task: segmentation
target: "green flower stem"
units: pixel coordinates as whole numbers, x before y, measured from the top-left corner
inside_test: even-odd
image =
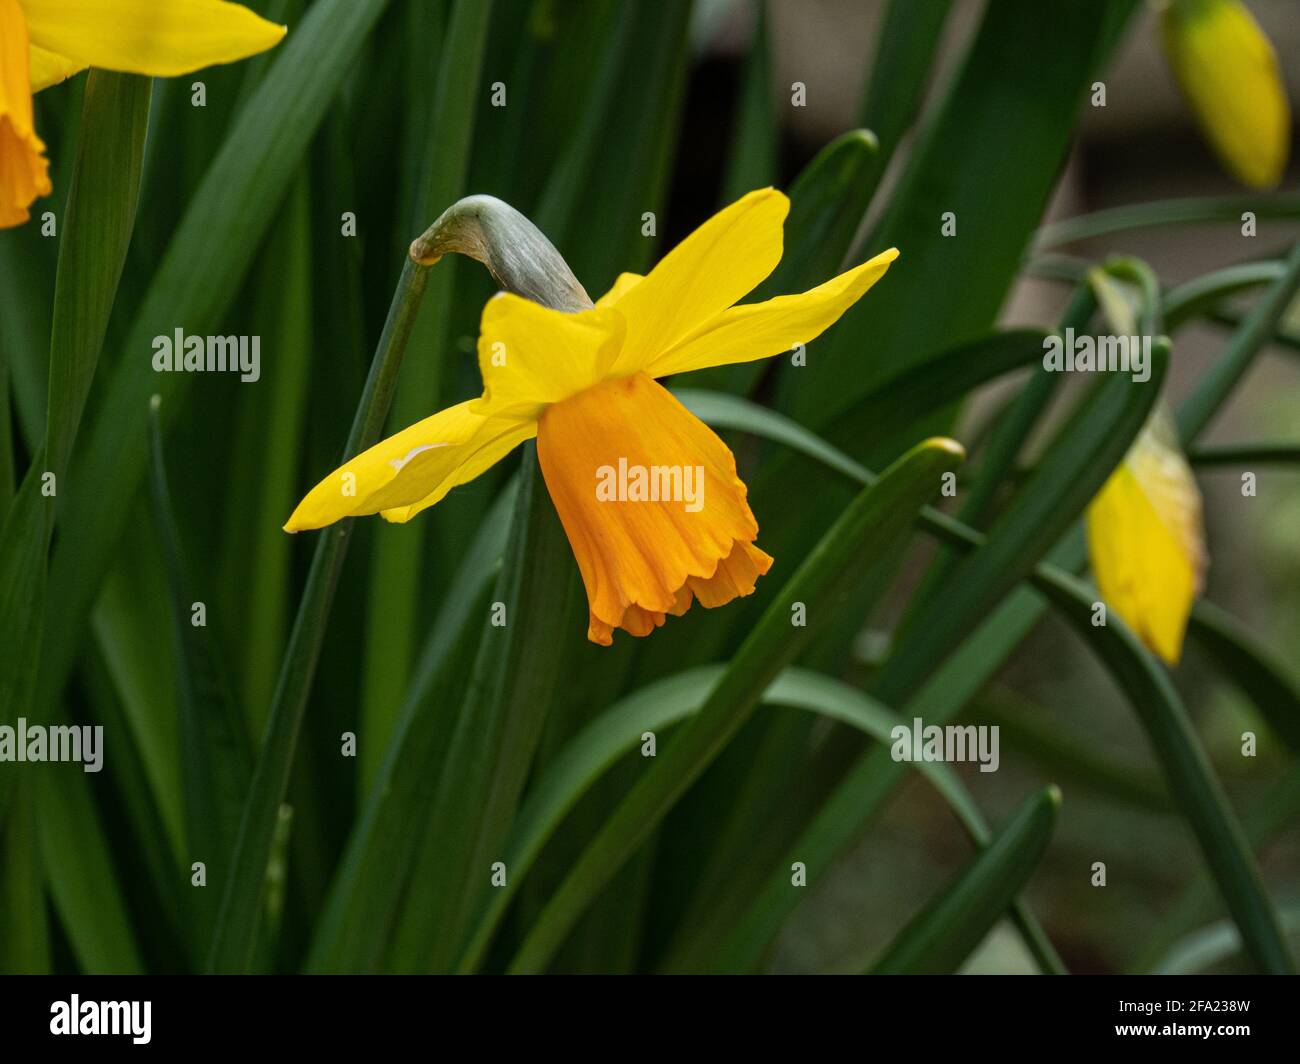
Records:
[[[1230,341],[1229,346],[1197,383],[1196,388],[1179,409],[1177,417],[1178,428],[1184,448],[1198,436],[1232,392],[1260,349],[1273,334],[1300,286],[1300,241],[1296,242],[1286,260],[1286,269],[1251,310]]]
[[[1245,467],[1262,464],[1272,464],[1287,465],[1300,464],[1300,444],[1279,442],[1275,443],[1235,443],[1219,445],[1203,445],[1188,451],[1188,460],[1194,467],[1205,468],[1231,466]]]
[[[243,971],[252,955],[258,920],[258,912],[281,804],[287,788],[298,737],[324,637],[337,582],[347,550],[351,521],[344,519],[321,532],[286,653],[241,822],[231,867],[233,872],[223,895],[208,961],[210,972]],[[345,460],[377,443],[391,404],[399,369],[428,278],[428,268],[411,260],[405,262],[344,452]]]
[[[1046,851],[1061,801],[1060,791],[1052,784],[1025,801],[991,841],[941,894],[926,905],[903,929],[869,970],[875,974],[955,973],[979,945],[1035,871]]]
[[[361,763],[363,789],[374,781],[410,677],[419,623],[424,554],[429,525],[414,529],[386,528],[372,538],[369,595],[361,702]],[[464,194],[474,132],[475,100],[480,90],[480,76],[492,5],[483,2],[455,5],[438,65],[436,84],[421,147],[422,153],[411,217],[402,220],[413,228]],[[431,278],[423,310],[416,320],[414,343],[421,356],[406,364],[392,414],[393,431],[401,430],[439,408],[448,375],[454,377],[449,323],[455,280],[454,271],[446,270]]]
[[[1169,225],[1228,222],[1240,224],[1242,213],[1253,212],[1258,218],[1300,219],[1300,196],[1292,192],[1267,195],[1239,195],[1223,197],[1192,197],[1116,207],[1068,219],[1042,227],[1038,232],[1034,245],[1035,252],[1093,238],[1136,229]]]

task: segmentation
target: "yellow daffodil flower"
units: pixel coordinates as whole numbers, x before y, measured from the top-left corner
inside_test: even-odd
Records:
[[[1208,138],[1228,169],[1244,184],[1260,189],[1278,184],[1286,166],[1290,139],[1290,108],[1274,49],[1248,9],[1238,0],[1174,0],[1163,12],[1163,35],[1167,56],[1181,89]]]
[[[1151,650],[1171,665],[1179,660],[1188,617],[1196,596],[1200,593],[1206,561],[1200,492],[1166,415],[1156,413],[1088,509],[1086,524],[1091,563],[1100,594]]]
[[[774,270],[782,254],[787,198],[771,188],[750,193],[705,222],[644,276],[622,273],[611,290],[587,310],[565,314],[509,293],[498,293],[483,308],[478,351],[484,394],[414,424],[349,461],[315,486],[284,525],[291,532],[322,527],[347,516],[377,513],[399,523],[441,500],[453,488],[478,476],[524,441],[536,437],[540,469],[577,560],[589,601],[589,640],[608,646],[617,627],[642,637],[696,601],[713,608],[752,591],[773,560],[754,545],[758,528],[732,454],[720,439],[655,380],[668,375],[769,357],[811,340],[831,325],[883,275],[898,253],[893,248],[805,293],[735,305]]]
[[[52,192],[44,144],[34,128],[32,95],[88,67],[157,76],[172,76],[247,57],[272,47],[285,35],[285,28],[266,21],[241,5],[219,0],[0,0],[0,228],[26,223],[33,200]]]

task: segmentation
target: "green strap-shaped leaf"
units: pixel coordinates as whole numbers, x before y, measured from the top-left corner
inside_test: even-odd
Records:
[[[49,391],[46,427],[46,460],[52,470],[61,475],[67,467],[108,325],[135,220],[151,94],[151,80],[140,76],[92,71],[87,80],[82,119],[82,130],[60,247],[51,338]]]
[[[1040,360],[1044,333],[1028,329],[990,335],[958,346],[938,359],[882,383],[845,414],[830,431],[832,439],[865,449],[881,445],[886,438],[901,438],[902,430],[918,424],[980,385]],[[694,906],[724,907],[723,894],[742,890],[747,869],[758,869],[763,847],[778,848],[777,831],[758,827],[771,822],[771,795],[792,787],[792,774],[804,770],[787,752],[799,745],[792,732],[811,726],[805,718],[776,717],[759,721],[759,727],[774,733],[763,739],[759,750],[734,770],[745,777],[744,782],[721,786],[729,796],[726,826],[709,846],[711,865],[693,886]],[[817,516],[779,503],[792,486],[791,470],[805,470],[779,451],[767,457],[752,478],[752,494],[763,525],[763,543],[779,560],[803,550]],[[724,653],[725,645],[701,647],[698,636],[693,642],[661,652],[658,661],[699,660]],[[843,628],[847,632],[870,607],[872,595],[853,596]],[[676,393],[690,406],[698,384],[709,374],[691,374],[692,389]],[[793,823],[796,814],[789,802],[777,802],[781,816]],[[806,230],[787,224],[788,240],[802,241]],[[810,807],[817,801],[812,791],[801,791]],[[834,517],[826,495],[826,522]],[[891,574],[881,574],[878,595]],[[716,780],[725,763],[709,774]],[[791,429],[804,431],[791,421]],[[818,460],[826,461],[824,448]]]
[[[242,401],[250,416],[240,423],[240,442],[247,438],[246,463],[234,467],[243,474],[234,493],[247,497],[249,503],[228,518],[226,542],[247,552],[238,556],[243,586],[237,589],[243,628],[240,690],[251,734],[260,734],[273,696],[276,677],[290,622],[291,540],[280,527],[296,501],[310,374],[319,352],[314,343],[313,311],[315,302],[311,276],[313,234],[307,173],[300,172],[287,196],[280,224],[269,235],[265,254],[258,267],[257,316],[267,350],[278,354],[263,367],[264,389]]]
[[[1172,336],[1182,324],[1217,309],[1225,300],[1238,293],[1274,282],[1285,273],[1285,263],[1275,260],[1236,264],[1202,275],[1170,289],[1163,298],[1163,311],[1166,329]]]
[[[147,470],[147,400],[156,391],[163,395],[165,424],[183,414],[193,379],[185,373],[156,374],[151,366],[152,339],[181,327],[191,336],[209,333],[232,304],[245,273],[330,102],[387,0],[318,0],[286,39],[268,72],[237,119],[180,222],[123,344],[124,355],[100,394],[76,482],[70,485],[60,513],[61,534],[51,562],[47,626],[35,709],[39,714],[52,705],[72,668],[87,617]]]
[[[1042,361],[1046,332],[1036,329],[1017,329],[992,333],[958,345],[922,365],[907,370],[874,389],[825,429],[825,438],[852,454],[864,454],[995,378]]]
[[[768,11],[765,3],[749,3],[754,10],[755,31],[748,50],[740,90],[739,113],[729,151],[723,183],[723,201],[730,204],[752,190],[773,185],[778,171],[778,139],[780,126],[775,113],[772,64]]]
[[[615,16],[607,29],[607,35],[595,51],[602,57],[581,113],[568,136],[559,160],[549,176],[533,218],[539,229],[546,233],[565,234],[571,231],[576,207],[584,197],[585,179],[592,173],[599,155],[604,127],[618,91],[619,79],[625,75],[632,47],[636,44],[637,22],[636,18]]]
[[[51,335],[45,443],[37,452],[0,532],[0,687],[0,722],[9,723],[20,713],[36,719],[31,703],[46,605],[47,558],[57,492],[68,484],[68,463],[110,317],[134,224],[150,103],[149,79],[94,70],[88,78],[68,204],[63,216]],[[84,777],[65,783],[43,766],[27,791],[36,794],[42,861],[50,891],[75,952],[90,969],[133,971],[140,967],[136,945],[105,855],[107,850],[93,808],[87,815],[88,789]],[[0,773],[0,822],[4,821],[15,772]],[[33,934],[43,923],[43,914],[25,913],[22,918],[34,921]],[[80,799],[83,815],[63,815]]]
[[[870,969],[875,974],[954,974],[1003,915],[1009,902],[1019,893],[1043,857],[1053,829],[1061,798],[1058,788],[1051,785],[1021,805],[985,850],[974,857],[956,879],[907,924]]]
[[[79,764],[34,765],[37,834],[47,890],[80,966],[86,971],[105,974],[135,974],[144,970],[113,856],[105,839],[87,777]]]
[[[584,728],[547,766],[517,816],[502,858],[510,872],[506,886],[495,891],[458,966],[463,973],[477,970],[494,931],[546,841],[581,797],[622,755],[640,745],[644,731],[660,732],[698,713],[726,666],[702,666],[665,679],[625,697]],[[782,673],[761,696],[762,705],[804,709],[853,726],[880,741],[888,741],[901,718],[848,684],[807,670],[791,668]],[[915,762],[915,767],[940,793],[976,845],[987,845],[991,835],[974,801],[949,766],[936,762]],[[671,971],[675,967],[670,960],[664,964]]]
[[[605,291],[622,271],[644,272],[654,258],[656,242],[641,235],[646,211],[662,221],[684,93],[691,8],[690,0],[662,0],[620,6],[612,17],[624,17],[632,22],[630,59],[622,63],[617,85],[601,105],[603,122],[595,150],[582,174],[578,207],[570,215],[566,229],[553,231],[536,221],[566,255],[573,270],[593,294]],[[661,224],[655,229],[661,240],[664,235]],[[592,233],[601,233],[601,239],[589,239]]]
[[[976,473],[965,489],[959,515],[964,522],[974,527],[986,527],[1000,494],[1014,470],[1018,458],[1061,383],[1062,375],[1051,371],[1040,363],[1034,367],[1027,382],[996,418],[986,447],[982,449]],[[1085,282],[1079,286],[1064,313],[1057,333],[1064,336],[1069,328],[1081,333],[1085,332],[1097,304],[1093,286]],[[957,557],[950,553],[941,552],[928,566],[923,582],[912,597],[908,610],[915,610],[949,578]]]
[[[69,855],[96,848],[132,854],[130,861],[114,861],[113,867],[123,896],[131,900],[133,913],[148,913],[147,923],[138,925],[141,946],[150,967],[179,971],[192,970],[185,906],[193,900],[189,864],[181,861],[185,851],[177,726],[169,721],[163,752],[175,781],[174,795],[155,786],[138,728],[162,717],[162,710],[147,719],[137,717],[141,707],[130,705],[142,692],[126,690],[103,650],[107,642],[99,631],[112,621],[96,619],[96,645],[87,651],[80,688],[86,694],[90,719],[103,726],[107,750],[104,773],[82,781],[68,778],[61,782],[73,786],[93,784],[97,812],[105,808],[105,784],[110,788],[122,813],[103,820],[102,830],[97,816],[87,824],[75,819],[60,844]],[[158,669],[165,676],[164,695],[157,696],[168,714],[175,714],[173,669]],[[166,618],[151,628],[148,649],[155,664],[160,656],[159,633],[167,630]],[[72,859],[70,874],[80,875],[80,859]],[[158,588],[159,601],[165,599],[165,589]]]
[[[1300,332],[1288,326],[1284,320],[1278,324],[1273,335],[1266,341],[1293,355],[1300,352]],[[1207,321],[1228,329],[1238,329],[1246,319],[1246,314],[1234,309],[1221,307],[1207,314]]]
[[[890,0],[882,21],[863,101],[862,120],[880,139],[880,173],[919,113],[931,80],[931,73],[953,0],[932,0],[919,4],[906,0]]]
[[[635,851],[693,782],[705,770],[750,715],[767,684],[796,657],[831,615],[834,598],[872,558],[899,548],[920,505],[937,489],[942,475],[957,468],[963,452],[953,441],[931,440],[917,446],[887,470],[876,483],[859,494],[783,588],[737,652],[700,711],[659,756],[610,817],[557,890],[511,963],[513,971],[535,971],[543,968],[597,892]],[[808,624],[792,628],[789,610],[796,601],[804,604]]]
[[[1235,957],[1243,948],[1239,931],[1231,921],[1222,919],[1188,934],[1174,944],[1152,967],[1152,973],[1160,975],[1185,975],[1202,973],[1214,966]],[[1282,927],[1290,936],[1300,935],[1300,907],[1294,906],[1280,910],[1279,917]]]
[[[1300,688],[1288,669],[1254,638],[1237,619],[1207,600],[1200,600],[1193,608],[1188,631],[1206,648],[1229,677],[1238,685],[1293,754],[1300,754]]]
[[[299,732],[321,649],[352,522],[347,518],[318,533],[316,549],[286,652],[276,691],[243,811],[229,877],[224,887],[208,961],[209,970],[222,972],[243,970],[251,958],[257,928],[259,904],[281,805],[285,795]],[[429,270],[408,259],[397,287],[345,448],[344,461],[376,444],[393,398],[396,381]]]
[[[1039,0],[1003,0],[986,6],[977,34],[933,121],[920,132],[916,149],[885,214],[861,248],[864,255],[895,245],[903,252],[877,290],[850,310],[830,334],[810,347],[808,367],[782,379],[781,407],[812,428],[822,429],[877,384],[991,328],[1055,184],[1084,95],[1113,44],[1116,32],[1135,6],[1132,0],[1060,0],[1045,19]]]
[[[984,546],[955,565],[946,592],[927,601],[896,637],[895,648],[872,689],[886,704],[901,705],[951,649],[1020,581],[1074,523],[1124,456],[1149,415],[1168,364],[1168,343],[1153,344],[1150,381],[1139,383],[1119,374],[1100,383],[1056,434],[1034,472],[991,528]]]
[[[1258,962],[1268,970],[1281,970],[1290,959],[1248,847],[1165,672],[1116,618],[1110,628],[1120,635],[1093,636],[1105,642],[1090,643],[1102,656],[1127,693],[1160,761],[1176,804],[1193,827],[1209,865]],[[826,854],[845,841],[833,810],[869,810],[889,792],[880,776],[888,770],[878,753],[869,754],[835,795],[834,805],[817,818],[797,852]],[[1102,631],[1092,626],[1094,595],[1058,566],[1040,563],[1032,569],[1031,580],[1085,636]],[[748,922],[740,924],[731,948],[751,962],[765,940],[753,928],[768,921],[766,905],[781,904],[770,889],[751,911]],[[993,538],[997,527],[987,538],[939,512],[927,509],[922,515],[922,524],[956,546],[977,547]],[[1252,690],[1269,692],[1262,697],[1277,698],[1279,676],[1254,678]],[[805,452],[817,456],[827,445],[799,440]],[[769,434],[798,440],[787,422]],[[763,422],[753,407],[746,420],[751,426]],[[959,699],[942,702],[952,713]],[[868,471],[860,470],[856,479],[870,478]],[[833,467],[844,468],[842,455]],[[725,956],[734,962],[738,955],[728,952]]]
[[[1211,877],[1206,873],[1189,882],[1174,903],[1165,908],[1151,930],[1147,943],[1136,951],[1127,970],[1133,972],[1151,971],[1175,942],[1192,932],[1222,908]],[[1270,843],[1274,838],[1293,826],[1300,815],[1300,762],[1294,762],[1287,774],[1249,802],[1242,815],[1243,827],[1252,846],[1258,850]],[[1286,929],[1284,907],[1279,914]]]
[[[47,558],[56,504],[69,482],[68,462],[106,332],[133,227],[150,104],[150,82],[147,78],[94,71],[88,79],[83,108],[83,135],[79,141],[67,209],[63,215],[50,346],[49,387],[44,446],[37,452],[0,530],[0,650],[0,722],[10,723],[22,709],[28,716],[37,665],[46,586]],[[0,816],[5,808],[4,794],[12,773],[0,778]]]
[[[0,335],[0,414],[4,427],[0,432],[0,527],[2,527],[15,493],[17,483],[13,434],[10,427],[13,422],[10,376],[10,360],[4,336]]]
[[[871,693],[909,718],[917,716],[941,724],[974,694],[1039,616],[1030,592],[1017,592],[1010,601],[1002,601],[1063,536],[1127,450],[1146,419],[1168,364],[1168,346],[1153,346],[1151,388],[1118,375],[1100,384],[1057,434],[1040,463],[1034,483],[1023,485],[988,535],[955,569],[951,593],[934,599],[913,618],[912,637],[899,639],[889,661],[873,683]],[[831,861],[858,834],[865,815],[883,801],[899,778],[896,763],[874,750],[859,759],[798,841],[797,856],[813,872]],[[732,935],[715,960],[725,971],[751,968],[797,900],[772,877],[748,910],[738,915]],[[929,527],[973,532],[934,510],[923,518]],[[1072,544],[1056,548],[1073,557],[1079,549]],[[997,648],[974,652],[984,639]],[[994,616],[1001,620],[1001,631],[993,625]],[[979,640],[972,642],[971,632],[978,629]]]
[[[563,633],[565,624],[577,624],[571,607],[579,594],[568,544],[537,464],[534,442],[526,444],[511,535],[493,599],[505,605],[506,625],[495,625],[486,617],[481,622],[482,638],[445,759],[430,820],[423,830],[422,854],[412,879],[412,897],[396,931],[390,965],[398,971],[450,968],[483,892],[491,890],[491,868],[518,805],[551,700],[562,682],[553,639],[538,639],[538,633]]]
[[[411,825],[427,824],[467,679],[465,663],[471,660],[481,635],[481,623],[506,545],[515,504],[515,482],[511,482],[486,516],[434,620],[413,681],[373,786],[368,791],[333,883],[306,962],[308,973],[372,971],[379,968],[422,837]]]
[[[37,839],[34,800],[35,781],[29,778],[19,781],[14,790],[7,815],[0,823],[0,971],[11,974],[44,974],[49,971],[50,959],[48,929]]]
[[[208,620],[193,615],[196,604],[206,609],[209,596],[199,596],[185,560],[171,501],[158,407],[159,401],[151,404],[151,495],[169,584],[172,646],[176,663],[182,791],[184,797],[187,851],[184,867],[202,861],[210,884],[224,884],[230,876],[229,856],[234,851],[237,828],[253,765],[245,725],[236,707]],[[205,889],[188,893],[195,918],[189,930],[195,962],[200,964],[213,932],[220,893]]]
[[[1093,626],[1092,596],[1071,576],[1049,573],[1041,585],[1126,693],[1166,777],[1174,802],[1193,830],[1219,890],[1242,935],[1245,946],[1262,971],[1275,974],[1295,972],[1295,965],[1246,838],[1219,784],[1168,675],[1121,620],[1112,614],[1106,626]]]
[[[1226,349],[1198,380],[1192,392],[1178,409],[1177,419],[1179,433],[1184,446],[1193,441],[1207,425],[1232,392],[1262,347],[1272,336],[1300,286],[1300,241],[1296,241],[1287,257],[1284,271],[1251,309],[1232,337]]]
[[[1186,224],[1229,223],[1238,232],[1243,212],[1250,212],[1261,218],[1287,219],[1300,217],[1300,195],[1288,192],[1211,197],[1193,197],[1125,205],[1067,219],[1043,226],[1036,235],[1034,249],[1040,251],[1098,237],[1142,228]]]
[[[1238,443],[1215,445],[1200,445],[1192,448],[1188,454],[1189,463],[1198,468],[1209,471],[1228,466],[1242,467],[1268,464],[1289,465],[1300,464],[1300,444],[1286,443],[1262,443]]]
[[[0,230],[0,274],[5,280],[0,286],[0,355],[7,369],[10,398],[21,437],[33,450],[44,437],[47,398],[49,336],[51,321],[53,262],[46,264],[49,240],[40,236],[38,227],[30,225]]]

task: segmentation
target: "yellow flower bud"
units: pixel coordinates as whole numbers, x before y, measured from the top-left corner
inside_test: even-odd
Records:
[[[1182,91],[1203,130],[1227,169],[1246,185],[1257,188],[1273,187],[1280,179],[1287,163],[1290,131],[1289,105],[1272,44],[1240,0],[1175,0],[1164,10],[1163,35],[1168,58]]]

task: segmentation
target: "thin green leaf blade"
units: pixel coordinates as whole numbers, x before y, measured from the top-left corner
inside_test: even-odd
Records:
[[[17,783],[6,817],[0,823],[0,970],[8,974],[45,974],[50,964],[49,934],[37,841],[36,818],[33,797],[34,781],[27,779]]]
[[[1066,574],[1053,574],[1041,584],[1083,639],[1100,657],[1114,679],[1125,691],[1167,779],[1173,799],[1195,835],[1210,870],[1249,951],[1262,971],[1275,974],[1295,972],[1295,964],[1247,841],[1195,733],[1170,678],[1120,619],[1112,615],[1106,626],[1093,625],[1092,596]]]
[[[450,969],[484,890],[490,890],[491,869],[522,793],[552,697],[559,689],[562,666],[550,641],[535,638],[538,632],[563,632],[578,625],[580,592],[570,548],[537,464],[535,442],[526,443],[510,540],[493,598],[505,608],[506,625],[485,619],[466,697],[461,705],[413,881],[418,889],[397,929],[389,964],[398,971]]]
[[[351,520],[342,520],[319,533],[311,567],[295,621],[242,815],[231,867],[232,872],[224,890],[208,959],[208,969],[215,971],[241,971],[250,961],[257,931],[259,903],[305,709],[321,651],[335,589],[346,551]],[[392,400],[401,364],[427,278],[428,268],[408,260],[401,275],[344,451],[345,460],[377,443]]]
[[[147,78],[95,71],[88,78],[83,108],[83,133],[78,144],[59,254],[50,345],[48,408],[44,445],[29,468],[0,532],[0,628],[6,635],[0,642],[0,722],[12,721],[18,708],[30,706],[44,613],[48,553],[56,503],[108,325],[134,224],[150,102],[150,82]]]
[[[313,973],[371,971],[379,967],[421,839],[409,826],[428,822],[456,713],[464,696],[466,663],[472,659],[481,635],[481,624],[506,546],[515,504],[515,486],[513,481],[486,516],[435,618],[411,687],[375,778],[350,836],[306,962],[306,970]]]
[[[190,203],[155,274],[122,349],[133,354],[120,360],[98,401],[80,474],[60,513],[62,534],[50,564],[50,614],[60,621],[47,632],[38,688],[37,708],[53,703],[70,672],[89,611],[147,469],[147,401],[156,390],[163,395],[165,419],[181,417],[193,382],[186,373],[155,374],[149,358],[153,336],[170,335],[179,322],[192,335],[209,333],[227,310],[311,138],[372,26],[386,6],[386,0],[319,0],[285,40],[268,72],[239,116]]]
[[[810,350],[808,370],[783,380],[782,407],[802,422],[819,430],[887,377],[933,358],[940,352],[991,328],[1055,183],[1084,93],[1134,5],[1133,0],[1065,0],[1054,5],[1052,18],[1044,19],[1039,0],[1003,0],[985,6],[979,30],[934,120],[926,127],[886,213],[861,249],[867,255],[895,245],[903,252],[875,293],[850,310],[831,333]]]
[[[583,793],[624,754],[641,744],[644,731],[659,733],[699,712],[726,666],[702,666],[671,676],[626,696],[585,727],[548,766],[519,812],[501,858],[511,872],[506,886],[494,892],[458,968],[464,973],[478,969],[492,934],[545,843]],[[881,741],[888,741],[900,718],[858,690],[832,678],[799,668],[789,668],[778,676],[760,698],[763,705],[800,708],[846,723]],[[919,761],[912,764],[938,790],[974,842],[986,845],[991,835],[976,805],[954,772],[943,763]],[[684,967],[670,959],[663,964],[670,972]]]
[[[1167,344],[1153,347],[1151,388],[1117,376],[1100,384],[1060,430],[1039,465],[1034,481],[1023,486],[986,538],[934,510],[925,514],[926,525],[951,531],[958,527],[975,539],[957,537],[955,542],[983,544],[954,569],[953,593],[934,597],[912,620],[910,638],[904,633],[870,690],[873,695],[910,718],[917,716],[936,724],[948,719],[978,690],[1037,619],[1043,608],[1030,591],[1012,591],[1050,549],[1060,558],[1074,558],[1080,549],[1074,542],[1057,543],[1127,451],[1149,414],[1168,362]],[[790,851],[814,873],[831,862],[858,833],[863,820],[883,802],[902,775],[886,753],[876,749],[860,757]],[[786,888],[785,875],[774,872],[746,910],[735,914],[734,928],[714,960],[726,970],[746,970],[754,965],[797,901]]]
[[[1237,619],[1207,600],[1200,600],[1193,609],[1188,630],[1210,653],[1224,671],[1252,702],[1293,754],[1300,754],[1300,687],[1284,664],[1254,638]]]
[[[1286,259],[1284,271],[1250,311],[1234,334],[1227,348],[1200,379],[1178,410],[1177,420],[1180,436],[1185,446],[1197,437],[1228,398],[1262,347],[1272,336],[1300,287],[1300,241],[1296,241]]]
[[[161,402],[156,396],[150,408],[151,490],[155,521],[161,539],[171,601],[171,642],[176,665],[177,698],[180,721],[180,756],[188,851],[184,866],[202,862],[207,882],[215,886],[226,882],[232,872],[227,862],[235,847],[237,827],[253,766],[243,720],[234,701],[207,617],[209,597],[195,597],[196,584],[184,557],[171,500],[159,411]],[[213,932],[220,893],[205,889],[189,894],[195,917],[189,929],[194,960],[200,963]]]
[[[872,967],[873,974],[950,974],[956,972],[1001,917],[1010,901],[1019,893],[1043,857],[1050,840],[1061,798],[1059,790],[1051,785],[1022,804],[985,850],[975,857],[951,885],[912,919]]]

